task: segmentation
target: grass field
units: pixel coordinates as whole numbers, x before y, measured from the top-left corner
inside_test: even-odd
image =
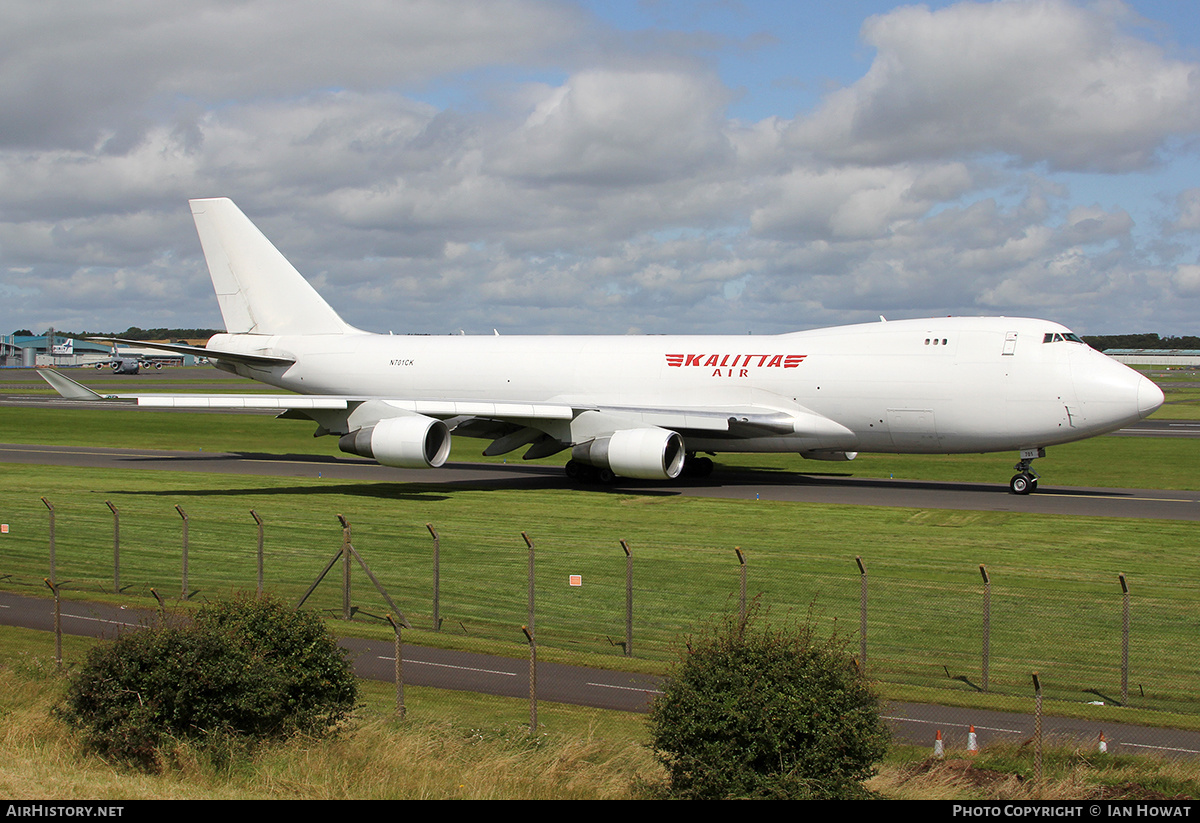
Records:
[[[384,684],[363,683],[362,703],[349,727],[330,740],[303,739],[265,746],[243,756],[217,762],[200,749],[185,746],[174,749],[171,767],[156,775],[123,769],[85,752],[69,729],[52,712],[63,692],[63,678],[47,661],[50,641],[47,634],[0,627],[0,793],[9,800],[268,799],[628,799],[639,797],[644,785],[662,780],[662,771],[647,748],[645,726],[640,717],[576,707],[542,704],[539,713],[540,734],[532,737],[518,720],[523,701],[416,687],[406,689],[407,719],[395,718],[392,690]],[[1045,755],[1043,781],[1033,780],[1032,746],[989,746],[968,764],[951,749],[945,762],[930,760],[928,747],[894,746],[868,786],[883,797],[896,799],[1139,800],[1200,797],[1200,779],[1195,761],[1097,754],[1089,748],[1049,747]],[[67,661],[81,657],[89,641],[65,639]]]

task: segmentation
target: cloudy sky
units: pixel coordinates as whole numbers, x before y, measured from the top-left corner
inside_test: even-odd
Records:
[[[906,6],[874,0],[823,2],[468,0],[197,0],[192,2],[5,0],[0,37],[0,331],[221,325],[186,200],[231,196],[349,322],[376,331],[439,333],[772,333],[834,324],[946,314],[1036,316],[1063,321],[1081,333],[1200,333],[1200,17],[1182,0],[951,2]]]

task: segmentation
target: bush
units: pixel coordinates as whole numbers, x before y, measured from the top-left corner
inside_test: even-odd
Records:
[[[347,717],[356,700],[357,684],[344,654],[316,615],[293,611],[274,600],[237,599],[200,608],[191,625],[144,628],[93,647],[82,670],[71,679],[61,716],[83,732],[87,743],[101,753],[154,770],[160,766],[160,749],[171,740],[184,740],[226,749],[231,742],[247,744],[304,733],[318,735],[331,731]]]
[[[651,707],[652,748],[669,773],[668,796],[695,799],[744,798],[849,798],[870,796],[860,783],[874,773],[874,764],[885,755],[890,733],[880,716],[880,701],[858,670],[843,641],[835,635],[826,640],[817,640],[811,620],[797,627],[772,627],[756,606],[744,624],[731,616],[692,635],[662,694]]]

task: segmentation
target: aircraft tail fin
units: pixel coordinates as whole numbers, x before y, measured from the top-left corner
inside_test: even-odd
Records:
[[[227,331],[234,334],[335,334],[353,331],[322,298],[255,225],[227,198],[191,199],[191,209]]]

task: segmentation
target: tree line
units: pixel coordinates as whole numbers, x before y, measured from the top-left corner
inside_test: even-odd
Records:
[[[1157,350],[1188,349],[1193,350],[1200,349],[1200,336],[1162,336],[1152,333],[1141,334],[1107,335],[1085,335],[1081,338],[1091,346],[1101,351],[1108,349],[1153,349]]]
[[[54,328],[55,337],[72,338],[110,337],[136,340],[195,339],[207,339],[223,331],[218,329],[174,328],[160,328],[144,329],[132,326],[122,332],[100,331],[70,331]],[[13,331],[14,336],[35,336],[33,332],[27,329]],[[48,328],[44,334],[50,333]]]

